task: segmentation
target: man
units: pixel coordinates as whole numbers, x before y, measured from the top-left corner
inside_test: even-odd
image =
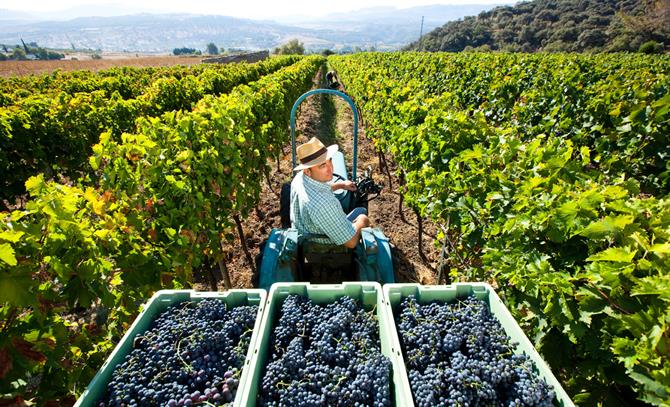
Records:
[[[339,86],[339,80],[336,73],[333,71],[329,71],[326,75],[326,80],[330,89],[337,89]]]
[[[363,208],[356,208],[349,215],[345,215],[339,202],[333,192],[339,189],[355,191],[356,187],[354,183],[348,180],[343,182],[331,183],[333,176],[332,156],[338,151],[338,145],[332,145],[327,148],[314,136],[312,139],[297,148],[297,158],[300,163],[293,171],[299,171],[295,176],[291,184],[290,216],[292,227],[296,228],[301,234],[314,234],[327,236],[330,243],[346,246],[348,248],[355,248],[360,238],[362,228],[370,226],[370,222]]]

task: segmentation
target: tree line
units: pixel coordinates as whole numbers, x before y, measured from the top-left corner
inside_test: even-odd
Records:
[[[313,54],[316,52],[306,51],[304,43],[296,39],[292,39],[287,42],[273,49],[272,53],[276,55],[298,55]],[[217,55],[227,53],[232,53],[247,52],[248,50],[236,48],[232,48],[224,49],[223,47],[219,48],[214,42],[209,42],[205,48],[205,52],[210,55]],[[203,51],[195,48],[183,47],[173,49],[173,55],[202,55]],[[318,53],[324,56],[335,54],[336,52],[329,49],[325,49],[317,53]],[[352,51],[357,52],[362,52],[363,50],[357,47]]]
[[[2,51],[0,51],[0,61],[7,60],[25,60],[30,59],[28,55],[32,55],[34,59],[43,60],[59,60],[65,58],[64,54],[39,46],[36,42],[31,42],[27,44],[21,40],[22,45],[14,45],[0,44]]]
[[[461,20],[449,22],[425,35],[419,40],[408,45],[407,50],[460,52],[470,50],[483,51],[494,50],[516,52],[633,52],[658,53],[667,50],[670,45],[670,0],[537,0],[510,6],[498,7]]]
[[[283,55],[304,55],[305,51],[304,44],[295,38],[274,49],[272,54]],[[244,52],[246,50],[234,48],[230,48],[225,51],[223,47],[219,48],[214,42],[209,42],[205,48],[207,54],[212,55],[218,55],[224,53]],[[183,47],[181,48],[176,48],[172,51],[174,55],[201,55],[203,51],[193,48]]]

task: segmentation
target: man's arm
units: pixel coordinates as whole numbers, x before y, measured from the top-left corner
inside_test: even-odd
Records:
[[[351,191],[355,191],[356,189],[356,184],[350,180],[346,180],[346,181],[331,183],[331,189],[333,192],[340,189],[345,189]]]
[[[361,233],[362,228],[370,226],[369,218],[365,215],[359,215],[353,223],[353,225],[356,231],[355,235],[348,241],[344,243],[345,247],[352,249],[356,247],[360,239]]]

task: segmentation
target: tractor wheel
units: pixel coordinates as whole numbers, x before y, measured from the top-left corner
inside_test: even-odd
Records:
[[[262,262],[264,250],[268,239],[264,239],[259,245],[259,253],[255,257],[255,271],[251,279],[252,286],[258,288],[259,284]]]
[[[282,186],[280,196],[280,210],[281,226],[284,230],[291,226],[290,217],[290,205],[291,187],[290,183],[286,183]]]
[[[391,257],[393,269],[393,276],[394,282],[398,282],[398,271],[400,263],[397,247],[393,244],[389,242],[389,245],[391,253]]]

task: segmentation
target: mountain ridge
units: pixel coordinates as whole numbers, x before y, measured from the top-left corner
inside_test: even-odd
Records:
[[[310,19],[298,18],[293,23],[289,19],[259,20],[217,15],[178,13],[146,13],[107,17],[80,17],[69,20],[38,21],[12,20],[2,17],[10,14],[5,10],[0,10],[0,44],[14,45],[22,39],[55,49],[70,49],[73,45],[81,49],[98,49],[106,51],[123,51],[153,53],[169,53],[175,48],[186,47],[204,50],[206,44],[213,42],[220,48],[248,49],[253,50],[273,48],[295,37],[303,42],[307,50],[320,50],[324,49],[343,50],[358,48],[365,49],[392,50],[400,48],[419,36],[421,27],[421,13],[430,13],[424,20],[424,32],[440,25],[447,21],[494,7],[498,4],[474,4],[455,6],[423,6],[406,9],[392,9],[387,8],[363,9],[347,13],[338,13]]]

